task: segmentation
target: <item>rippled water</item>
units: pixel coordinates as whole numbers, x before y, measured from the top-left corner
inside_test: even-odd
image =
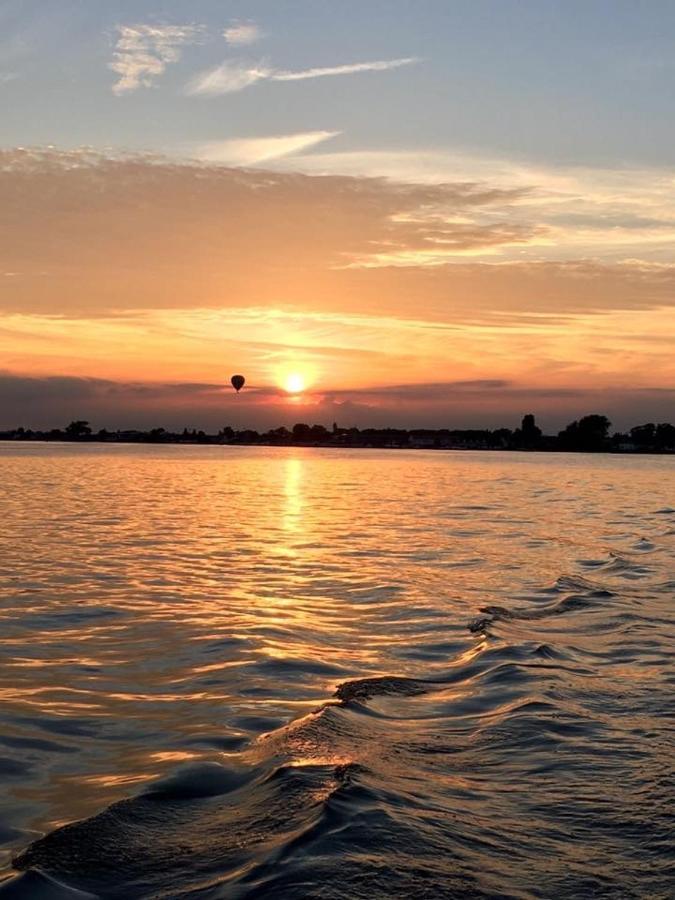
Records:
[[[531,454],[41,445],[1,445],[0,552],[0,840],[5,876],[2,897],[221,898],[671,897],[675,893],[674,818],[675,459]]]

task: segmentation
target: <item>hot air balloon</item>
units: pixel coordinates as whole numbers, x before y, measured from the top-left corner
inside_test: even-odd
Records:
[[[231,383],[237,394],[245,384],[245,377],[239,374],[236,374],[231,377]]]

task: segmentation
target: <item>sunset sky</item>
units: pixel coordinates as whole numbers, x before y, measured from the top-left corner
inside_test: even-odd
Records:
[[[616,427],[675,418],[675,3],[656,0],[272,0],[168,2],[73,0],[4,0],[0,19],[0,426],[61,426],[77,416],[99,427],[267,427],[299,421],[382,426],[513,426],[529,411],[550,430],[589,412],[607,413]],[[245,373],[248,386],[237,396],[228,384],[232,372]]]

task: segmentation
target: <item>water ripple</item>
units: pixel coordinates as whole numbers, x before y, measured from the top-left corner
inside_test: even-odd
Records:
[[[390,898],[670,898],[675,826],[673,643],[675,468],[671,459],[515,454],[304,451],[217,448],[32,446],[1,449],[5,492],[0,504],[0,710],[1,858],[8,879],[0,884],[2,898]]]

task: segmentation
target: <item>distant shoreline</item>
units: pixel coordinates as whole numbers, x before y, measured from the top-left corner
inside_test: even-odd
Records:
[[[290,430],[284,425],[261,433],[252,429],[236,430],[227,425],[213,435],[194,428],[171,432],[162,427],[110,431],[104,427],[95,432],[87,420],[74,420],[64,428],[45,430],[18,428],[0,431],[0,442],[35,442],[205,445],[330,447],[344,449],[370,449],[491,450],[541,452],[598,452],[669,455],[675,454],[675,426],[669,423],[648,423],[631,428],[628,433],[610,433],[611,422],[605,415],[590,414],[570,423],[556,435],[545,435],[537,425],[533,414],[525,414],[518,428],[477,429],[373,428],[339,427],[335,421],[330,429],[320,424],[296,423]]]
[[[47,438],[12,438],[0,436],[0,444],[55,444],[67,446],[77,445],[106,444],[114,446],[134,446],[140,444],[154,446],[221,447],[255,447],[290,448],[297,447],[313,449],[344,450],[381,450],[402,451],[421,450],[439,452],[499,452],[512,453],[516,452],[546,454],[572,453],[591,455],[661,456],[675,456],[675,449],[622,449],[610,447],[599,449],[577,449],[554,447],[527,448],[523,447],[455,446],[386,445],[361,443],[349,444],[337,444],[294,441],[290,442],[195,440],[169,439],[160,441],[149,439],[111,439],[92,437],[81,439]]]

